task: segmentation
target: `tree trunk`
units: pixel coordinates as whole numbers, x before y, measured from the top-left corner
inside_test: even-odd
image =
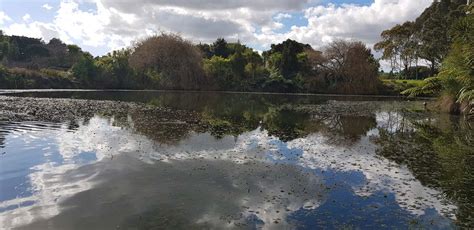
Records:
[[[416,58],[415,61],[415,77],[417,81],[418,79],[418,58]]]
[[[435,62],[433,59],[431,62],[430,71],[430,75],[433,76],[435,75]]]

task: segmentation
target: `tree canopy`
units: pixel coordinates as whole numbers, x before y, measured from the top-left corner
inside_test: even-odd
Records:
[[[321,51],[315,50],[309,45],[288,39],[278,44],[272,44],[270,49],[261,54],[253,49],[239,42],[229,42],[222,37],[209,44],[200,43],[196,45],[175,34],[162,33],[137,41],[133,46],[99,57],[95,57],[74,44],[66,44],[58,39],[51,39],[48,43],[39,39],[7,35],[0,35],[0,48],[3,65],[8,68],[2,70],[5,76],[5,82],[11,82],[5,87],[27,87],[27,83],[19,85],[14,77],[19,71],[10,71],[14,68],[23,68],[36,73],[46,80],[51,73],[64,79],[76,88],[142,89],[218,90],[288,92],[339,93],[377,94],[379,83],[377,76],[378,64],[367,47],[360,42],[335,41]],[[34,82],[39,78],[27,78],[26,82]]]
[[[460,13],[456,10],[453,14],[460,15],[455,21],[451,22],[449,29],[446,33],[452,42],[449,43],[449,50],[442,60],[439,74],[425,80],[421,86],[409,89],[402,93],[414,96],[426,93],[438,94],[440,97],[440,105],[443,110],[454,113],[463,112],[472,118],[474,118],[474,51],[474,17],[473,13],[474,7],[474,3],[456,8],[465,13]]]

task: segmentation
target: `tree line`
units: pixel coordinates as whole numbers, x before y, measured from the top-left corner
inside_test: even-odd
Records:
[[[0,38],[0,58],[2,65],[0,69],[0,88],[86,88],[109,89],[162,89],[185,90],[223,90],[246,91],[295,92],[365,94],[377,94],[381,86],[378,76],[379,65],[368,47],[361,42],[337,40],[320,51],[314,49],[309,45],[288,39],[279,44],[273,44],[270,49],[261,54],[240,42],[228,42],[223,38],[219,38],[211,44],[194,44],[175,34],[163,33],[137,41],[133,46],[112,52],[100,57],[95,57],[75,45],[67,45],[58,39],[53,39],[47,43],[40,39],[17,36],[8,36],[1,33]]]
[[[439,0],[433,2],[420,16],[413,21],[408,21],[397,25],[381,33],[382,40],[375,44],[374,48],[383,54],[382,59],[386,60],[390,63],[391,73],[399,73],[401,78],[414,79],[418,79],[426,77],[426,75],[434,75],[438,73],[441,64],[448,54],[450,46],[454,39],[450,31],[454,24],[461,18],[465,17],[466,13],[466,0]],[[426,70],[425,66],[429,67]]]
[[[309,45],[289,39],[278,44],[272,44],[269,50],[260,53],[239,42],[228,42],[222,37],[210,44],[194,44],[176,34],[161,33],[135,42],[132,46],[98,57],[94,56],[75,45],[68,45],[57,39],[53,39],[46,43],[40,39],[17,36],[8,36],[0,32],[0,88],[83,88],[106,89],[149,89],[255,91],[297,93],[383,94],[389,93],[387,87],[379,79],[379,60],[374,57],[370,48],[358,41],[335,40],[318,51]],[[417,18],[381,32],[381,41],[375,44],[374,48],[382,53],[382,59],[388,62],[391,68],[389,77],[407,79],[426,79],[419,87],[409,89],[402,92],[408,95],[440,95],[442,107],[449,112],[472,112],[473,82],[473,4],[468,5],[467,0],[436,0]]]

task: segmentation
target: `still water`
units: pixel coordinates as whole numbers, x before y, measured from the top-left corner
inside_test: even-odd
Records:
[[[178,110],[194,111],[207,126],[197,129],[179,122],[157,122],[153,114],[107,115],[102,114],[63,123],[53,123],[41,121],[0,121],[0,228],[5,229],[303,229],[325,228],[330,229],[399,229],[414,228],[449,229],[474,226],[474,157],[472,124],[459,117],[432,113],[425,110],[422,101],[399,101],[393,99],[245,94],[154,92],[50,92],[17,94],[23,96],[131,101]]]

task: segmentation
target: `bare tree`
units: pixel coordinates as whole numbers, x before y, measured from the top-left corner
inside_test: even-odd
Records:
[[[321,66],[326,69],[333,80],[333,84],[339,93],[370,94],[376,93],[379,81],[378,78],[378,72],[379,64],[373,56],[370,49],[365,46],[362,42],[354,42],[339,40],[337,40],[328,45],[324,52],[324,56],[326,60]]]
[[[151,71],[158,74],[159,77],[160,87],[171,89],[199,89],[205,82],[205,77],[202,65],[202,55],[198,48],[188,41],[175,34],[167,34],[163,33],[145,39],[136,43],[130,58],[130,65],[139,71],[143,74]]]

